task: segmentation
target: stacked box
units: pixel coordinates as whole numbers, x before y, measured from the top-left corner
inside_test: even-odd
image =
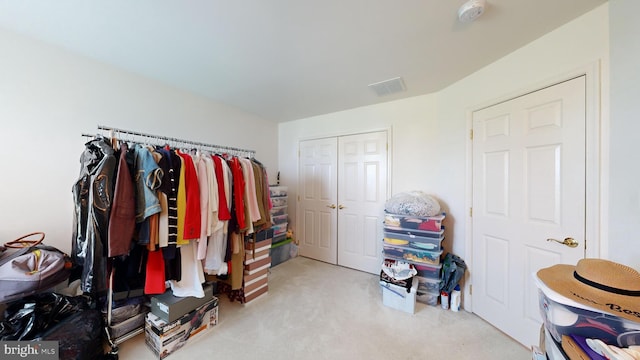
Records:
[[[172,322],[168,322],[160,318],[152,313],[148,313],[145,320],[145,342],[159,359],[163,359],[197,339],[208,333],[218,323],[218,299],[214,297],[211,300]]]
[[[244,266],[243,285],[240,300],[243,304],[253,301],[261,295],[266,294],[268,290],[268,274],[272,259],[270,255],[271,247],[273,240],[273,228],[256,233],[255,239],[249,239],[245,243],[245,255]]]
[[[442,242],[444,238],[444,230],[443,221],[445,217],[444,213],[435,216],[427,217],[394,214],[386,213],[384,223],[383,258],[399,261],[403,261],[412,264],[417,271],[417,275],[412,282],[417,286],[415,297],[417,301],[432,305],[437,305],[438,301],[441,278],[441,271]],[[383,302],[386,295],[388,302],[391,295],[383,292]]]
[[[270,186],[270,192],[272,204],[271,214],[273,224],[274,238],[271,251],[272,263],[272,267],[290,259],[290,253],[291,239],[287,237],[288,223],[287,219],[288,191],[287,186],[277,186]]]
[[[210,284],[203,285],[204,297],[200,298],[191,296],[185,297],[180,297],[174,296],[172,291],[169,288],[165,293],[151,297],[151,312],[157,317],[167,322],[172,322],[180,318],[184,315],[188,313],[210,301],[214,298],[213,293],[213,286]]]

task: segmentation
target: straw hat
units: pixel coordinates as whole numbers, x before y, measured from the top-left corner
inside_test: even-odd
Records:
[[[634,269],[624,265],[601,259],[581,259],[576,266],[560,264],[539,270],[537,275],[549,288],[563,296],[585,305],[635,322],[640,324],[640,273]]]

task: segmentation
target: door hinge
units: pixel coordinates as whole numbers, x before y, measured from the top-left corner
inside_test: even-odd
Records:
[[[470,140],[473,140],[473,129],[471,129],[470,132]]]
[[[469,212],[469,216],[472,217],[473,215],[473,209],[474,208],[470,207]]]
[[[472,285],[469,285],[469,295],[472,295]]]
[[[297,201],[300,202],[300,195],[297,196]]]

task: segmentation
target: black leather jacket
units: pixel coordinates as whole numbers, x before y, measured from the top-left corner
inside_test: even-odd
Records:
[[[106,138],[99,137],[85,144],[85,149],[80,158],[81,168],[79,177],[72,189],[74,200],[74,223],[72,245],[72,257],[76,270],[71,278],[81,278],[80,286],[83,292],[95,294],[103,292],[107,289],[106,260],[106,254],[108,223],[112,199],[116,162],[114,151]]]

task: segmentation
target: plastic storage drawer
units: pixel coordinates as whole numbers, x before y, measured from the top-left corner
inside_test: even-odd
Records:
[[[284,215],[288,214],[287,213],[287,206],[283,206],[281,207],[274,207],[271,209],[271,213],[272,217]]]
[[[276,207],[283,206],[287,206],[287,202],[288,198],[287,196],[283,196],[279,197],[273,197],[271,198],[272,206]]]
[[[416,297],[416,301],[427,304],[428,305],[435,306],[438,304],[439,292],[426,292],[418,291]]]
[[[288,224],[286,221],[285,223],[279,224],[272,227],[274,231],[274,236],[277,236],[286,233]]]
[[[270,197],[276,197],[283,196],[287,196],[287,186],[283,186],[277,185],[279,186],[271,186],[269,187],[270,193]]]
[[[394,232],[384,231],[384,242],[388,244],[392,244],[401,245],[402,243],[393,240],[399,240],[406,241],[408,245],[408,243],[412,243],[417,244],[416,247],[427,250],[437,250],[441,248],[441,243],[444,239],[444,235],[438,238],[428,237],[424,237]]]
[[[384,220],[385,226],[408,229],[428,231],[440,231],[442,226],[442,222],[445,217],[444,214],[428,217],[424,217],[405,215],[393,214],[387,213]]]
[[[397,258],[410,261],[416,263],[422,263],[432,265],[436,265],[440,264],[440,257],[443,251],[442,250],[434,251],[430,251],[408,247],[409,246],[394,246],[385,244],[383,248],[385,256],[393,258]]]
[[[273,216],[272,217],[272,222],[276,225],[284,223],[288,222],[287,221],[287,214],[283,214],[285,215]]]
[[[442,264],[434,265],[421,264],[413,263],[415,268],[417,271],[417,275],[424,278],[435,279],[441,279],[440,273],[441,273]]]
[[[413,281],[418,281],[418,292],[426,292],[439,293],[440,289],[441,280],[437,279],[427,278],[419,276],[414,276]]]
[[[398,228],[386,226],[384,229],[387,233],[396,235],[413,237],[430,238],[442,238],[444,235],[444,230],[443,228],[437,231],[430,231],[411,229],[402,228]]]

